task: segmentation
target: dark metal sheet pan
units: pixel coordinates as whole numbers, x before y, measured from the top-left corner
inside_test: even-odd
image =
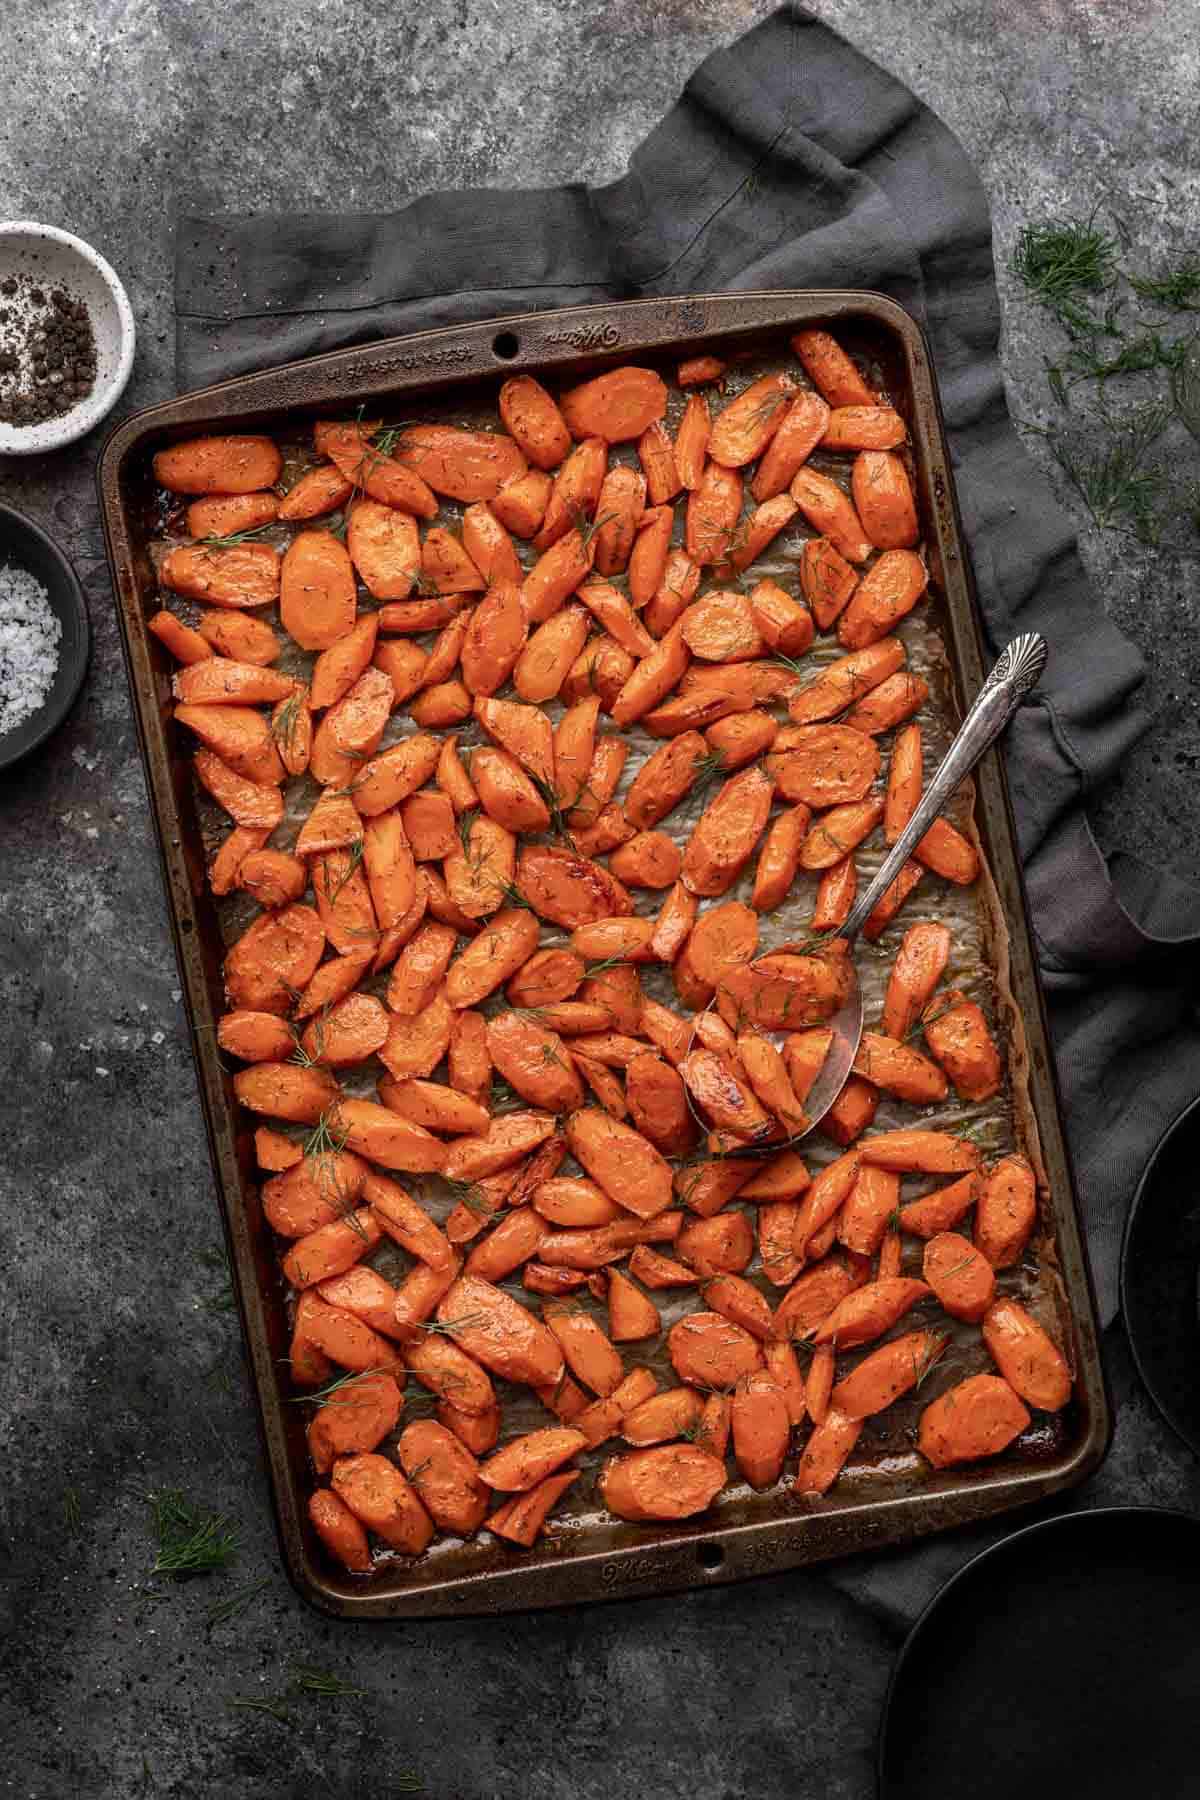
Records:
[[[445,1556],[384,1561],[371,1577],[352,1577],[331,1567],[307,1522],[304,1505],[311,1483],[301,1416],[287,1404],[281,1367],[288,1341],[285,1301],[272,1235],[261,1213],[251,1135],[216,1053],[214,1027],[221,1010],[223,945],[214,904],[205,884],[205,856],[190,774],[190,747],[172,720],[169,659],[145,624],[160,603],[149,547],[158,527],[149,459],[156,448],[207,429],[293,432],[320,415],[341,416],[361,404],[411,417],[425,397],[442,405],[520,370],[574,380],[624,360],[668,361],[710,349],[726,355],[779,343],[802,325],[825,324],[875,360],[908,423],[933,594],[930,611],[945,647],[953,708],[976,690],[984,674],[980,630],[929,353],[917,323],[886,296],[854,291],[782,291],[631,301],[456,326],[334,353],[227,383],[145,410],[115,428],[101,456],[98,481],[119,616],[219,1194],[287,1569],[298,1590],[315,1605],[343,1617],[456,1616],[658,1593],[783,1570],[909,1540],[1030,1504],[1086,1478],[1105,1456],[1111,1430],[1094,1312],[1002,764],[993,752],[977,771],[973,821],[992,875],[986,891],[999,982],[1011,1004],[1016,1140],[1040,1171],[1050,1277],[1076,1369],[1076,1395],[1061,1425],[1034,1456],[907,1479],[843,1479],[824,1499],[800,1505],[785,1491],[727,1500],[708,1521],[638,1526],[592,1516],[522,1554],[486,1536]]]

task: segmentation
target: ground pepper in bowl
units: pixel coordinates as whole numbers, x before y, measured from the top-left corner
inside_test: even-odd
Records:
[[[93,325],[85,303],[61,287],[43,288],[29,275],[11,274],[0,282],[0,421],[16,426],[32,426],[68,413],[91,393],[97,374],[97,351]]]

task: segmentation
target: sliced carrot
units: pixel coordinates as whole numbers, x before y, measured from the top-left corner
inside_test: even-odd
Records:
[[[837,1230],[838,1239],[847,1249],[861,1255],[870,1255],[877,1251],[889,1226],[897,1215],[900,1189],[899,1176],[892,1171],[868,1165],[861,1165],[853,1186],[840,1212]]]
[[[345,542],[354,568],[372,596],[385,601],[405,601],[422,571],[423,558],[415,518],[365,496],[357,499],[349,510]]]
[[[556,1381],[563,1370],[563,1357],[554,1335],[529,1312],[506,1292],[476,1277],[464,1275],[456,1282],[438,1306],[438,1318],[443,1323],[454,1322],[455,1342],[468,1354],[478,1359],[486,1368],[508,1380],[543,1385]]]
[[[740,1377],[762,1367],[761,1351],[755,1337],[717,1312],[702,1311],[689,1314],[675,1323],[668,1334],[668,1352],[672,1364],[681,1380],[699,1386],[718,1389],[731,1387]]]
[[[999,1370],[1020,1397],[1029,1405],[1044,1411],[1059,1411],[1070,1398],[1072,1383],[1069,1367],[1061,1352],[1039,1323],[1013,1298],[1001,1296],[990,1305],[983,1319],[982,1330],[983,1339]]]
[[[391,1374],[382,1370],[376,1374],[367,1374],[322,1406],[309,1425],[307,1435],[310,1454],[318,1473],[328,1473],[339,1456],[372,1451],[395,1427],[403,1404],[400,1388]]]
[[[776,581],[765,579],[756,584],[749,596],[754,623],[763,641],[772,648],[790,657],[801,657],[811,646],[814,635],[813,617],[807,608],[796,601]]]
[[[665,414],[668,393],[662,379],[649,369],[626,365],[598,376],[564,393],[561,402],[562,415],[574,439],[598,436],[611,443],[639,438],[647,428]]]
[[[776,738],[766,765],[784,797],[818,809],[861,801],[869,794],[880,767],[880,750],[872,738],[844,724],[785,725]]]
[[[597,523],[594,567],[601,576],[619,575],[627,567],[646,504],[646,481],[644,475],[627,465],[617,464],[607,471],[601,486],[595,509]],[[656,582],[650,584],[651,593]]]
[[[859,1418],[848,1418],[832,1406],[822,1422],[816,1426],[805,1447],[799,1462],[794,1485],[797,1493],[805,1495],[822,1495],[836,1481],[860,1436],[864,1421]]]
[[[878,736],[918,712],[928,697],[929,689],[925,679],[902,669],[881,682],[845,715],[843,723],[871,736]]]
[[[889,638],[826,666],[816,680],[794,695],[787,708],[795,724],[819,723],[834,717],[862,695],[878,685],[902,666],[905,660],[905,648],[898,638]]]
[[[558,466],[571,450],[571,438],[565,421],[556,403],[544,387],[530,375],[522,374],[506,381],[499,390],[499,410],[506,429],[515,440],[527,459],[539,469],[550,470]]]
[[[403,466],[373,442],[370,428],[357,423],[345,424],[324,421],[319,423],[314,434],[317,453],[328,455],[355,489],[363,491],[374,500],[421,518],[433,518],[437,511],[437,501],[429,485],[411,469]]]
[[[443,860],[462,849],[452,805],[441,791],[422,790],[400,801],[400,815],[414,860],[421,863]],[[372,770],[372,780],[378,771]]]
[[[160,451],[153,458],[155,479],[171,492],[187,495],[240,495],[273,487],[282,470],[282,455],[268,436],[213,435],[188,439]]]
[[[877,1087],[915,1105],[929,1105],[943,1100],[948,1092],[948,1083],[941,1069],[912,1046],[879,1033],[864,1031],[853,1066],[856,1073]]]
[[[405,1364],[410,1373],[441,1400],[447,1401],[466,1418],[487,1421],[498,1414],[494,1391],[489,1375],[479,1361],[446,1336],[429,1332],[419,1332],[405,1350]]]
[[[324,1007],[333,1005],[354,989],[372,961],[372,953],[369,947],[341,957],[335,957],[319,967],[295,1003],[294,1016],[299,1021],[320,1011]]]
[[[400,815],[395,809],[367,820],[362,827],[362,858],[376,921],[382,930],[394,929],[407,915],[415,902],[417,871]]]
[[[437,1527],[461,1537],[470,1537],[484,1521],[489,1497],[475,1456],[446,1425],[427,1418],[411,1422],[400,1435],[396,1450],[403,1470]]]
[[[795,474],[788,490],[792,499],[815,531],[825,537],[837,552],[850,563],[862,563],[870,556],[872,548],[851,500],[836,482],[805,465]]]
[[[437,1402],[435,1410],[438,1421],[443,1424],[477,1457],[485,1454],[497,1443],[501,1420],[500,1407],[494,1404],[487,1412],[472,1415],[442,1399]]]
[[[587,1107],[573,1114],[566,1124],[566,1138],[572,1154],[591,1177],[616,1202],[643,1219],[651,1219],[671,1204],[671,1170],[659,1153],[639,1132],[595,1109]]]
[[[503,1492],[524,1492],[532,1488],[587,1445],[586,1435],[580,1430],[561,1426],[538,1429],[511,1440],[489,1458],[479,1470],[479,1478],[491,1488]]]
[[[333,463],[324,463],[305,471],[291,486],[279,505],[278,517],[281,522],[298,522],[318,517],[343,507],[352,497],[354,486]]]
[[[334,850],[312,859],[312,882],[318,913],[329,943],[340,955],[378,943],[378,929],[367,883],[353,851]]]
[[[352,1573],[369,1573],[372,1563],[368,1539],[360,1521],[340,1497],[330,1489],[320,1487],[310,1496],[307,1509],[310,1521],[327,1549]]]
[[[1008,1268],[1019,1262],[1037,1221],[1038,1204],[1036,1180],[1031,1166],[1024,1156],[1010,1155],[1001,1159],[987,1175],[977,1199],[974,1242],[994,1269]]]
[[[418,474],[434,492],[463,502],[491,501],[506,482],[519,478],[528,466],[516,442],[502,434],[424,423],[401,430],[393,452],[395,461]]]
[[[226,891],[234,885],[235,864],[233,860],[260,846],[283,818],[283,800],[278,786],[262,784],[245,778],[230,767],[212,751],[201,748],[193,757],[193,766],[200,783],[235,822],[238,829],[255,835],[253,846],[248,838],[229,839],[228,856],[221,860],[220,868],[214,861],[213,873]],[[222,887],[214,887],[213,892],[222,892]]]
[[[835,1410],[848,1417],[862,1418],[880,1412],[905,1393],[918,1386],[945,1349],[950,1337],[929,1331],[915,1331],[889,1341],[865,1357],[833,1389],[830,1402]]]
[[[454,1020],[454,1015],[443,993],[438,992],[416,1015],[396,1015],[391,1021],[388,1039],[377,1053],[393,1079],[398,1081],[429,1076],[448,1049]],[[379,1083],[381,1097],[386,1101],[384,1082]]]
[[[922,879],[920,864],[908,862],[877,904],[863,927],[863,935],[871,942],[875,942]]]
[[[524,475],[504,483],[499,491],[488,504],[505,528],[522,539],[531,539],[537,532],[545,513],[552,487],[550,476],[538,468],[530,468]]]
[[[335,1491],[360,1521],[384,1540],[390,1547],[412,1555],[421,1554],[434,1536],[434,1524],[414,1490],[393,1463],[374,1452],[339,1458],[333,1466],[332,1481]]]
[[[944,819],[937,819],[916,846],[913,852],[915,859],[943,878],[959,885],[970,885],[978,876],[980,865],[979,853],[960,831]]]
[[[685,531],[685,547],[688,555],[697,565],[716,564],[725,560],[733,546],[743,503],[743,483],[737,471],[708,460],[698,483],[690,493],[686,508]]]
[[[637,447],[639,460],[644,474],[651,506],[657,508],[673,500],[683,486],[676,464],[672,442],[660,419],[649,425],[639,438]]]
[[[859,1150],[865,1163],[904,1173],[954,1174],[973,1172],[979,1165],[980,1153],[976,1146],[966,1140],[941,1131],[916,1129],[901,1129],[878,1133],[864,1140]]]
[[[840,615],[837,628],[839,642],[850,650],[858,650],[880,641],[915,607],[928,588],[928,573],[920,557],[910,549],[884,550],[861,579],[848,605]]]
[[[871,834],[882,819],[883,802],[881,797],[869,797],[863,800],[835,806],[817,815],[799,850],[799,866],[807,870],[825,870],[839,863]]]
[[[910,724],[897,735],[893,743],[888,772],[884,818],[884,837],[889,845],[895,843],[914,812],[919,800],[923,784],[922,732],[918,724]]]
[[[377,1246],[382,1236],[382,1231],[370,1208],[364,1207],[349,1216],[326,1224],[296,1241],[281,1260],[281,1269],[288,1283],[298,1291],[311,1287],[350,1268]]]
[[[722,1272],[705,1281],[700,1291],[706,1305],[749,1332],[760,1341],[770,1338],[773,1322],[771,1307],[767,1299],[753,1283],[734,1272]]]
[[[752,486],[754,496],[760,503],[783,493],[821,439],[830,418],[830,407],[818,396],[806,390],[796,394],[787,407],[762,456]]]
[[[637,1445],[651,1445],[690,1436],[698,1422],[703,1409],[703,1402],[695,1391],[686,1387],[676,1387],[653,1394],[625,1413],[620,1424],[620,1432],[625,1441]]]
[[[315,971],[325,945],[325,931],[314,909],[298,903],[275,914],[264,914],[254,920],[227,955],[224,970],[226,990],[231,1004],[248,1009],[282,1013],[289,1009],[293,991],[304,987]]]
[[[820,1023],[834,1015],[848,996],[851,977],[843,946],[835,939],[817,954],[800,956],[775,952],[726,972],[717,991],[718,1004],[727,1021],[743,1017],[745,1022],[763,1030],[789,1030]]]
[[[752,767],[738,773],[722,785],[697,822],[684,855],[681,879],[689,890],[701,896],[717,896],[728,890],[753,852],[768,819],[774,783],[760,768]]]
[[[967,1378],[938,1397],[922,1412],[918,1440],[919,1451],[937,1468],[945,1468],[1001,1453],[1030,1423],[1030,1415],[1009,1383],[997,1375],[981,1374]]]
[[[283,646],[271,626],[261,619],[245,613],[219,611],[202,613],[197,625],[197,633],[219,654],[265,666],[278,660]]]
[[[794,1251],[802,1259],[808,1254],[811,1240],[838,1212],[853,1188],[861,1164],[858,1151],[849,1151],[824,1167],[812,1180],[804,1196],[794,1239]]]
[[[818,328],[805,328],[791,339],[792,347],[810,378],[832,407],[876,405],[876,398],[858,370],[857,366],[832,335]]]
[[[327,789],[319,794],[296,840],[294,851],[299,858],[321,855],[330,850],[349,848],[363,837],[363,820],[349,796],[337,790]]]
[[[876,547],[882,550],[914,547],[919,539],[919,526],[913,489],[902,459],[886,448],[866,449],[856,457],[851,476],[852,494],[866,533]]]
[[[642,621],[653,638],[660,639],[675,624],[698,591],[701,573],[699,568],[680,546],[669,550],[658,586],[643,610]]]
[[[822,1068],[832,1042],[832,1033],[827,1029],[815,1029],[790,1033],[783,1047],[783,1053],[793,1088],[801,1102],[805,1100]]]
[[[544,1527],[545,1520],[554,1504],[579,1477],[579,1470],[549,1476],[528,1492],[516,1496],[491,1515],[487,1521],[487,1530],[525,1547],[531,1547]]]
[[[280,617],[285,628],[302,649],[322,651],[329,648],[353,628],[356,616],[356,589],[353,565],[345,546],[328,531],[304,530],[293,538],[284,556],[280,573]]]
[[[802,551],[799,568],[800,588],[812,610],[817,627],[823,632],[829,631],[850,599],[858,582],[857,572],[827,537],[819,536],[806,542]]]
[[[693,1445],[674,1443],[649,1447],[608,1461],[599,1478],[600,1495],[609,1511],[628,1520],[675,1519],[691,1517],[707,1509],[725,1483],[724,1461]]]
[[[676,377],[677,385],[683,389],[718,381],[724,373],[727,367],[726,362],[714,356],[705,354],[692,357],[684,360],[677,366]]]

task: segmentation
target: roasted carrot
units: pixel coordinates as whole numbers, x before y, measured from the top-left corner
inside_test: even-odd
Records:
[[[912,1046],[880,1033],[864,1031],[853,1065],[854,1072],[873,1085],[915,1105],[930,1105],[947,1098],[948,1084],[940,1068]]]
[[[349,511],[345,544],[355,569],[371,594],[384,601],[403,601],[408,598],[423,568],[423,555],[415,520],[412,516],[364,496],[356,500]]]
[[[393,692],[390,677],[372,666],[366,668],[349,689],[325,714],[315,733],[309,760],[309,772],[324,785],[347,786],[378,747],[392,707]]]
[[[571,449],[571,436],[558,406],[544,387],[531,376],[524,374],[505,381],[499,392],[499,411],[505,426],[529,461],[541,470],[552,470],[562,462]]]
[[[794,476],[788,490],[793,500],[815,531],[825,537],[839,554],[851,563],[862,563],[869,557],[872,547],[850,499],[832,479],[804,465]]]
[[[593,1108],[583,1108],[567,1120],[566,1135],[571,1152],[584,1169],[610,1197],[642,1219],[650,1219],[670,1205],[672,1189],[670,1168],[656,1149],[639,1132]]]
[[[295,481],[279,504],[278,517],[281,522],[295,522],[318,517],[343,507],[352,497],[354,485],[333,463],[324,463],[306,471]]]
[[[297,1240],[281,1260],[282,1272],[292,1287],[301,1291],[350,1268],[377,1246],[383,1233],[370,1208],[364,1207],[341,1219],[326,1224]]]
[[[949,1078],[960,1098],[973,1102],[983,1102],[999,1092],[1002,1084],[1002,1069],[999,1053],[981,1008],[956,990],[947,990],[933,999],[927,1006],[923,1015],[925,1040],[931,1053]]]
[[[278,786],[248,780],[233,769],[212,751],[200,749],[193,758],[193,767],[200,783],[235,822],[239,829],[256,834],[254,843],[242,838],[230,844],[228,855],[214,871],[218,879],[233,887],[236,870],[233,858],[261,845],[283,818],[283,798]]]
[[[866,533],[878,550],[913,548],[919,540],[919,527],[913,490],[903,460],[886,448],[869,448],[856,457],[851,476],[851,491]]]
[[[851,406],[874,406],[877,400],[853,361],[832,335],[818,328],[805,328],[792,338],[791,345],[813,383],[832,407]]]
[[[395,1428],[402,1406],[401,1391],[392,1375],[381,1370],[365,1376],[335,1396],[336,1402],[322,1406],[308,1427],[307,1435],[310,1454],[318,1473],[328,1473],[339,1456],[372,1451]]]
[[[202,613],[197,625],[197,633],[219,654],[266,666],[278,660],[283,647],[271,626],[261,619],[246,613],[218,611]]]
[[[681,878],[688,889],[701,896],[717,896],[727,891],[752,853],[767,822],[773,791],[772,779],[756,766],[740,772],[723,784],[696,824],[684,855]]]
[[[399,1118],[385,1106],[368,1100],[343,1096],[338,1100],[333,1117],[334,1125],[350,1148],[387,1169],[417,1173],[440,1172],[447,1158],[446,1148],[421,1127]]]
[[[426,423],[403,428],[396,440],[393,454],[396,462],[417,474],[436,493],[464,502],[491,501],[506,482],[519,478],[528,466],[518,445],[504,434]]]
[[[572,436],[577,440],[591,436],[601,437],[610,443],[638,438],[666,412],[667,389],[659,376],[650,370],[633,366],[623,366],[587,381],[564,394],[561,401],[562,415]]]
[[[275,914],[264,914],[254,920],[227,955],[224,974],[227,994],[232,1003],[247,1009],[283,1013],[289,1009],[292,991],[304,987],[315,971],[325,945],[325,932],[317,915],[312,908],[297,903]]]
[[[1070,1398],[1072,1379],[1066,1360],[1046,1331],[1017,1301],[1002,1295],[992,1303],[983,1317],[982,1332],[983,1340],[1001,1373],[1020,1397],[1029,1405],[1044,1411],[1059,1411]]]
[[[471,1536],[483,1522],[489,1498],[476,1458],[452,1431],[436,1420],[414,1420],[401,1434],[396,1448],[400,1465],[437,1527],[463,1537]]]
[[[391,1020],[388,1039],[377,1053],[395,1081],[426,1077],[431,1074],[448,1049],[454,1022],[454,1014],[443,993],[437,992],[416,1015],[397,1015]],[[381,1080],[379,1093],[386,1103],[384,1084]]]
[[[949,1340],[948,1335],[939,1336],[931,1331],[916,1331],[891,1340],[864,1358],[834,1388],[831,1395],[831,1407],[844,1416],[862,1418],[883,1410],[896,1399],[921,1383],[932,1366],[944,1351]]]
[[[922,1411],[918,1441],[920,1452],[937,1468],[945,1468],[1001,1453],[1030,1423],[1030,1415],[1008,1382],[996,1375],[981,1374],[970,1377],[945,1392]]]
[[[676,377],[677,385],[685,389],[708,383],[719,381],[728,366],[725,361],[712,355],[702,354],[684,360],[677,366]]]
[[[279,589],[280,613],[284,627],[302,648],[317,651],[328,649],[354,627],[356,615],[356,592],[353,566],[347,549],[328,531],[306,530],[294,536],[282,560]]]
[[[528,1548],[534,1544],[552,1507],[562,1495],[579,1477],[580,1470],[550,1475],[527,1492],[517,1495],[499,1508],[486,1521],[488,1530],[512,1542]]]
[[[904,1173],[959,1174],[975,1171],[981,1160],[977,1147],[966,1140],[941,1131],[917,1129],[899,1129],[876,1134],[864,1140],[859,1150],[865,1163]]]
[[[414,1490],[393,1463],[376,1452],[338,1458],[333,1467],[332,1484],[337,1494],[360,1521],[384,1540],[391,1548],[415,1555],[426,1549],[434,1534],[433,1522]]]
[[[856,571],[827,537],[819,536],[806,542],[801,553],[799,576],[801,590],[811,609],[818,629],[823,632],[829,631],[850,599],[859,580]]]
[[[960,831],[945,819],[937,819],[915,847],[913,854],[915,859],[943,878],[959,885],[969,885],[977,878],[980,866],[979,855],[975,848]]]
[[[239,495],[273,487],[282,470],[282,456],[269,436],[204,436],[186,440],[157,453],[153,460],[155,479],[171,492],[187,495]]]
[[[994,1269],[1010,1268],[1019,1261],[1036,1224],[1038,1207],[1036,1181],[1030,1164],[1023,1156],[1011,1155],[1001,1159],[987,1175],[977,1199],[974,1242]]]
[[[835,806],[817,815],[799,850],[799,866],[811,871],[825,870],[839,863],[871,834],[882,819],[883,799],[875,796],[858,801]]]
[[[329,456],[352,486],[376,501],[421,518],[430,519],[437,514],[437,501],[429,485],[413,470],[402,465],[374,442],[370,427],[321,421],[314,434],[318,452]]]
[[[896,638],[887,638],[864,650],[856,652],[826,666],[816,680],[798,692],[789,700],[788,711],[795,725],[818,723],[832,718],[886,679],[904,664],[906,655],[903,644]]]
[[[818,1024],[834,1015],[848,995],[851,975],[842,946],[836,940],[812,956],[772,953],[751,964],[739,965],[723,976],[716,996],[724,1017],[737,1019],[740,1010],[746,1022],[762,1030],[794,1030],[805,1025]]]
[[[778,733],[767,760],[767,768],[775,780],[782,796],[817,809],[862,801],[870,791],[880,768],[880,749],[870,737],[842,724],[787,725]]]
[[[550,476],[538,468],[530,468],[524,475],[504,483],[499,491],[488,504],[504,528],[523,539],[531,539],[536,533],[544,516],[552,487]]]
[[[908,862],[877,904],[863,927],[863,935],[871,942],[876,942],[921,880],[922,872],[919,864]]]
[[[329,1488],[318,1488],[310,1497],[307,1510],[310,1521],[328,1550],[352,1573],[368,1573],[372,1566],[369,1541],[360,1521],[340,1497]]]
[[[462,951],[447,972],[445,990],[448,1003],[455,1008],[471,1007],[477,1004],[514,974],[528,959],[538,942],[538,921],[526,908],[506,908],[494,914],[484,931]]]
[[[884,837],[889,845],[895,843],[914,812],[919,801],[923,783],[922,731],[919,725],[911,724],[898,733],[893,743],[887,778],[884,818]]]
[[[862,1418],[849,1418],[831,1406],[822,1422],[816,1426],[805,1447],[799,1462],[794,1485],[797,1494],[822,1496],[836,1480],[857,1442],[863,1427]]]
[[[752,491],[756,500],[765,501],[785,491],[822,437],[830,418],[830,408],[819,396],[808,391],[800,391],[790,401],[762,456],[752,484]]]
[[[723,1272],[703,1282],[700,1292],[705,1304],[740,1326],[762,1342],[770,1337],[773,1323],[770,1303],[757,1287],[737,1273]]]
[[[900,1189],[899,1178],[894,1172],[868,1165],[861,1165],[854,1184],[839,1214],[837,1233],[838,1239],[848,1250],[861,1255],[874,1254],[898,1211]]]
[[[678,1233],[676,1248],[680,1257],[702,1275],[739,1274],[750,1265],[755,1249],[754,1233],[746,1215],[740,1211],[726,1211],[708,1218],[700,1217],[687,1220]]]
[[[718,564],[725,561],[734,544],[743,501],[743,483],[737,471],[710,460],[705,465],[700,479],[690,493],[686,508],[685,545],[688,556],[698,565]]]
[[[470,1419],[488,1420],[499,1413],[491,1380],[481,1363],[446,1336],[419,1332],[405,1350],[405,1364],[410,1373],[441,1400],[448,1400],[458,1412]]]
[[[921,558],[912,550],[892,549],[883,552],[861,579],[848,605],[838,618],[838,641],[850,650],[858,650],[880,641],[915,607],[928,588],[928,575]]]
[[[813,617],[807,608],[796,601],[775,581],[764,579],[756,584],[749,597],[753,622],[762,640],[771,648],[791,657],[801,657],[811,646],[814,635]]]
[[[511,1440],[489,1458],[479,1469],[479,1479],[491,1488],[503,1492],[523,1492],[532,1488],[586,1446],[587,1438],[581,1430],[561,1426],[541,1428]]]
[[[832,1032],[824,1027],[791,1032],[784,1043],[783,1052],[790,1079],[798,1098],[803,1102],[824,1065],[832,1040]]]

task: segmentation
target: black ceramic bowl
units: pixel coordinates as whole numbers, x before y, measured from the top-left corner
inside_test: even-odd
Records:
[[[46,741],[65,719],[82,686],[90,651],[90,625],[83,591],[70,561],[47,534],[26,515],[0,503],[0,567],[16,567],[28,571],[46,590],[48,602],[62,625],[57,672],[43,705],[13,730],[0,736],[0,771],[11,766]]]
[[[1058,1516],[1013,1533],[975,1558],[942,1588],[916,1623],[897,1659],[885,1705],[879,1744],[878,1793],[882,1800],[1069,1800],[1184,1800],[1200,1791],[1194,1705],[1200,1681],[1200,1521],[1183,1513],[1144,1507],[1087,1510]]]
[[[1179,1116],[1160,1140],[1141,1179],[1127,1221],[1121,1260],[1121,1310],[1138,1373],[1163,1417],[1194,1451],[1200,1455],[1200,1123],[1199,1098]]]

